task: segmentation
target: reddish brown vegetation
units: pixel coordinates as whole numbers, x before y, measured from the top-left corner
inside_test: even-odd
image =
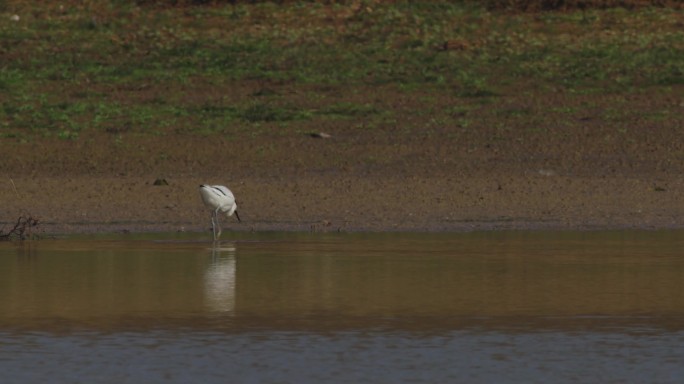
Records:
[[[531,12],[550,10],[595,9],[602,9],[619,7],[632,8],[650,6],[682,8],[683,4],[678,0],[487,0],[487,6],[491,9],[517,10]],[[180,6],[233,4],[242,4],[268,3],[284,4],[299,2],[294,0],[260,1],[256,0],[138,0],[137,4],[146,4]],[[396,0],[336,1],[329,0],[318,2],[326,4],[336,3],[347,4],[351,7],[357,7],[362,4],[370,5],[384,3],[396,3]],[[483,3],[478,0],[471,0],[472,3]]]

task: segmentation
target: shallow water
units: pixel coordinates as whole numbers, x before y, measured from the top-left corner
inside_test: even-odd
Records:
[[[642,382],[675,383],[684,375],[684,231],[626,231],[618,232],[500,232],[445,234],[335,234],[227,233],[216,247],[202,234],[70,237],[21,243],[0,243],[0,368],[3,383],[50,382],[122,383],[127,382],[202,383],[411,382],[561,382],[571,383]]]

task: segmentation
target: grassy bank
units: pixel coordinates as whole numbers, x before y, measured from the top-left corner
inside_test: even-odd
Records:
[[[472,108],[509,96],[544,98],[545,94],[627,95],[636,88],[668,93],[684,84],[684,34],[682,14],[675,9],[656,7],[575,10],[564,12],[522,13],[500,12],[470,3],[356,3],[344,5],[298,2],[175,7],[120,2],[69,2],[53,3],[5,2],[0,19],[0,138],[26,143],[38,137],[77,141],[89,133],[107,133],[115,145],[129,135],[257,135],[309,129],[327,122],[348,119],[351,125],[363,120],[367,126],[396,126],[409,115],[422,120],[427,113],[435,124],[466,127],[473,123]],[[385,102],[399,95],[429,104],[431,100],[452,100],[451,107],[428,110]],[[528,109],[495,109],[492,113],[502,119],[532,119]],[[558,106],[560,119],[567,112],[577,112],[574,106]],[[667,118],[674,110],[655,110],[656,118]],[[423,129],[427,122],[403,130]]]

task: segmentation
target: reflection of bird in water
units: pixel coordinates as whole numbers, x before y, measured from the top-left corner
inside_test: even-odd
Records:
[[[200,194],[204,203],[211,211],[212,228],[214,240],[217,240],[220,236],[222,231],[219,223],[218,212],[226,213],[228,217],[235,213],[237,220],[241,221],[238,214],[236,201],[234,195],[227,187],[218,185],[200,185]]]
[[[230,247],[222,248],[214,247],[212,250],[212,258],[211,263],[207,268],[204,275],[204,293],[206,306],[211,310],[217,312],[233,312],[235,305],[236,262],[235,255],[235,247]],[[221,255],[221,251],[227,251],[227,255]]]

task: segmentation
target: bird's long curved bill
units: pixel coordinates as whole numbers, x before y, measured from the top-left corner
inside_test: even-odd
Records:
[[[239,216],[237,209],[235,212],[234,211],[236,217],[239,223],[240,221],[241,223],[241,220]]]

